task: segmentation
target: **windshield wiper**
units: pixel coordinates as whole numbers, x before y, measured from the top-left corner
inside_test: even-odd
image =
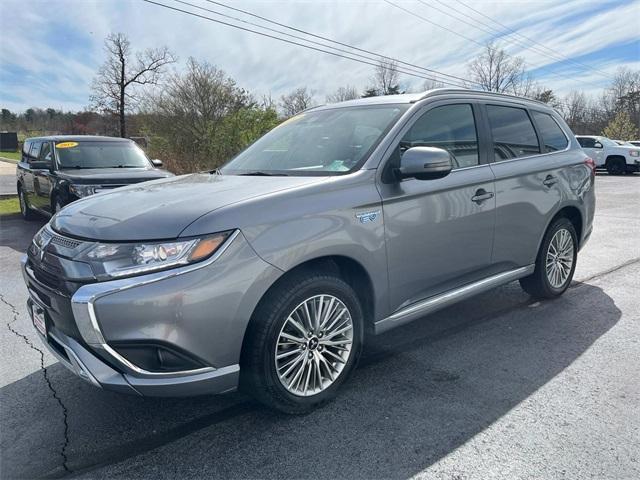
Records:
[[[252,172],[248,172],[239,174],[241,176],[288,176],[287,174],[283,173],[277,173],[262,171],[250,171]]]

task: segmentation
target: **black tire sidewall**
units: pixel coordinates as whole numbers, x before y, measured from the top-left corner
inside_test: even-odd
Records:
[[[543,242],[538,261],[537,267],[539,268],[541,279],[545,288],[551,296],[558,296],[565,292],[571,283],[576,268],[578,248],[576,231],[572,223],[567,218],[560,218],[554,222],[548,230]],[[570,233],[573,244],[573,260],[570,273],[564,285],[559,288],[552,286],[549,281],[546,270],[546,258],[550,243],[557,231],[565,228]]]
[[[290,405],[292,409],[307,410],[334,397],[338,389],[351,374],[358,362],[362,347],[364,334],[363,315],[361,306],[357,296],[351,287],[339,278],[325,275],[302,282],[294,291],[283,293],[288,297],[276,310],[271,312],[266,320],[268,323],[267,340],[263,345],[261,356],[261,374],[265,383],[265,388],[269,389],[286,404]],[[275,354],[277,338],[289,314],[300,304],[307,299],[319,294],[333,295],[343,302],[350,312],[354,329],[352,350],[347,363],[338,377],[331,386],[316,395],[305,397],[295,395],[289,392],[279,380],[275,367]]]

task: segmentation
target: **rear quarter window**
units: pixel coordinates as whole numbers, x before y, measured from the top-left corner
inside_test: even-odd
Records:
[[[568,146],[568,140],[563,131],[551,115],[541,112],[533,111],[532,114],[538,128],[539,132],[542,137],[544,148],[544,152],[547,153],[563,150]]]

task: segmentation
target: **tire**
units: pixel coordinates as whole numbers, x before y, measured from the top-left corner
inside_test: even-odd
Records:
[[[624,160],[619,158],[615,158],[607,162],[606,165],[607,172],[611,175],[624,175],[626,171],[626,164]]]
[[[36,217],[36,213],[29,207],[25,196],[21,187],[18,187],[18,193],[20,209],[23,219],[28,220],[32,220]]]
[[[332,399],[341,385],[349,376],[357,364],[363,344],[363,313],[359,300],[354,290],[334,272],[297,272],[285,279],[261,301],[252,318],[245,340],[241,362],[241,388],[269,407],[288,414],[304,414]],[[305,321],[304,310],[305,304],[309,312],[322,303],[325,312],[334,311],[333,315],[319,317],[325,319],[324,328],[312,330]],[[305,336],[300,328],[295,327],[292,319],[305,330],[310,330]],[[297,338],[297,342],[289,341],[289,337]],[[340,343],[340,345],[330,345],[324,342]]]
[[[520,280],[521,287],[532,296],[538,298],[554,298],[564,293],[571,283],[575,270],[578,250],[577,237],[574,226],[567,218],[561,217],[554,221],[549,227],[544,237],[537,256],[533,274]],[[560,250],[559,258],[554,254],[554,250]],[[549,269],[546,267],[549,260]]]

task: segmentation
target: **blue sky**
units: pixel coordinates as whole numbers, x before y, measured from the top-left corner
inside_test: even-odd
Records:
[[[610,83],[611,77],[620,66],[640,70],[640,1],[513,1],[434,0],[272,1],[268,0],[234,1],[227,0],[222,2],[292,26],[411,63],[467,78],[467,65],[487,40],[497,40],[509,53],[524,57],[529,71],[536,81],[563,94],[577,89],[597,94]],[[88,105],[91,80],[104,59],[103,40],[111,32],[122,32],[128,35],[135,50],[167,45],[180,59],[173,69],[180,71],[190,56],[216,64],[258,97],[270,94],[274,99],[294,88],[305,85],[314,92],[318,102],[337,87],[348,84],[363,90],[370,82],[373,67],[283,43],[148,4],[140,0],[1,0],[0,5],[0,107],[18,111],[33,107],[79,110]],[[258,21],[202,0],[185,0],[200,6],[252,21]],[[424,79],[402,75],[402,88],[416,91],[422,89]],[[199,12],[171,0],[156,0],[165,4]],[[515,36],[509,29],[513,29],[538,43]],[[489,18],[497,20],[508,28],[493,23]],[[470,10],[470,6],[487,16]],[[198,11],[212,17],[216,15]]]

